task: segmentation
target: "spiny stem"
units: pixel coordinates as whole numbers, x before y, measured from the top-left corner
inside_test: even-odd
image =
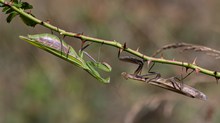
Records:
[[[45,27],[49,29],[57,32],[64,36],[74,37],[80,39],[84,41],[88,41],[102,44],[107,45],[118,48],[123,49],[123,45],[118,42],[114,41],[100,39],[87,36],[78,33],[68,32],[50,24],[39,19],[34,17],[23,10],[12,5],[7,5],[9,6],[15,11],[19,13],[21,15],[36,23]],[[201,73],[211,76],[215,77],[216,79],[220,78],[220,72],[213,71],[197,66],[197,65],[184,62],[169,60],[164,59],[160,58],[156,58],[145,55],[137,51],[133,50],[129,48],[126,48],[123,50],[147,61],[156,62],[158,63],[169,64],[173,65],[182,66],[188,69],[189,68],[194,70],[198,70]],[[0,3],[6,4],[7,3],[3,1],[5,0],[0,0]]]

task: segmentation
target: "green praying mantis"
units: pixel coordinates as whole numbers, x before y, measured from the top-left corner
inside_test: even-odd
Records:
[[[109,83],[110,81],[110,77],[104,78],[102,77],[96,69],[99,69],[108,72],[110,72],[112,68],[111,67],[111,66],[104,62],[98,62],[93,59],[92,61],[85,61],[83,58],[84,53],[87,54],[85,51],[81,50],[80,50],[78,54],[77,53],[72,47],[56,36],[51,34],[45,33],[47,34],[43,34],[29,35],[27,37],[23,36],[18,36],[23,40],[24,40],[33,45],[44,50],[57,56],[83,69],[93,76],[94,77],[101,82],[105,83]]]

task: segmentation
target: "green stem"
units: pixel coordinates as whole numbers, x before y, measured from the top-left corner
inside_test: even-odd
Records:
[[[92,42],[99,43],[106,45],[107,45],[118,48],[123,49],[123,45],[118,42],[114,41],[105,40],[91,37],[76,33],[68,32],[59,28],[48,23],[38,19],[27,13],[21,9],[18,8],[14,6],[10,5],[11,8],[20,14],[36,23],[41,25],[49,29],[57,32],[61,34],[62,35],[66,36],[73,37],[80,39],[84,41],[88,41]],[[138,57],[144,59],[144,60],[158,63],[169,64],[174,65],[181,66],[195,70],[207,75],[217,77],[215,78],[220,78],[220,73],[215,71],[208,70],[204,68],[197,66],[197,65],[184,62],[169,60],[164,59],[160,58],[156,58],[148,56],[145,55],[137,51],[133,50],[129,48],[126,48],[123,50]],[[4,0],[0,0],[0,3],[3,3],[4,5]]]

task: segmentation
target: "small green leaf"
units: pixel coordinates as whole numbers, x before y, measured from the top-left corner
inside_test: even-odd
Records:
[[[6,11],[6,14],[12,13],[14,10],[10,8],[10,9]]]
[[[37,23],[22,15],[20,15],[20,17],[25,24],[29,26],[34,27],[38,24]],[[35,15],[29,14],[33,16]]]
[[[9,15],[6,19],[7,23],[10,23],[14,17],[15,17],[19,14],[17,12],[13,12],[10,14]]]
[[[11,7],[5,6],[2,10],[2,12],[8,11],[10,8]]]
[[[30,9],[34,8],[33,7],[33,6],[26,2],[22,2],[22,7],[21,8],[25,10]]]
[[[12,5],[18,8],[21,8],[22,7],[22,3],[20,2],[19,3],[15,3]]]
[[[13,0],[14,3],[18,4],[19,3],[18,0]]]
[[[4,7],[4,4],[2,3],[0,3],[0,7]]]
[[[18,8],[25,9],[23,10],[31,9],[34,7],[27,2],[19,2],[15,3],[14,1],[13,6],[14,6]]]

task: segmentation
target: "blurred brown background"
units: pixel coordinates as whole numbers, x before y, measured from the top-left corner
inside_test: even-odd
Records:
[[[163,123],[167,122],[172,123],[203,123],[212,122],[216,123],[220,122],[220,115],[219,100],[220,86],[216,84],[215,79],[202,74],[193,74],[183,82],[191,85],[207,94],[209,100],[203,101],[189,98],[160,88],[151,86],[137,81],[126,81],[119,74],[124,71],[131,72],[137,66],[126,63],[117,60],[117,49],[98,44],[94,44],[86,50],[96,59],[100,58],[100,61],[105,61],[112,65],[113,70],[110,74],[111,78],[111,84],[101,84],[86,72],[54,56],[31,45],[19,39],[18,36],[22,35],[42,33],[50,33],[50,30],[38,25],[34,28],[28,27],[23,24],[18,17],[9,24],[5,23],[6,15],[0,14],[0,88],[0,122],[3,123],[108,123],[139,123],[152,122]],[[61,0],[28,0],[34,7],[32,13],[37,17],[43,20],[49,20],[53,24],[68,31],[77,32],[82,32],[86,35],[103,39],[114,40],[118,41],[122,43],[127,42],[128,46],[133,49],[140,47],[140,52],[150,56],[159,48],[169,43],[184,42],[207,46],[218,50],[220,45],[220,16],[219,11],[220,2],[217,0],[186,0],[182,1],[174,0],[140,0],[136,1],[132,0]],[[212,57],[199,53],[187,52],[181,53],[176,50],[172,50],[164,53],[164,58],[191,62],[197,56],[197,64],[203,67],[211,70],[220,71],[219,61]],[[162,77],[169,77],[184,74],[180,67],[167,65],[157,64],[153,70],[162,73]],[[73,38],[65,38],[65,40],[75,48],[79,50],[80,41]],[[99,49],[102,53],[99,55]]]

